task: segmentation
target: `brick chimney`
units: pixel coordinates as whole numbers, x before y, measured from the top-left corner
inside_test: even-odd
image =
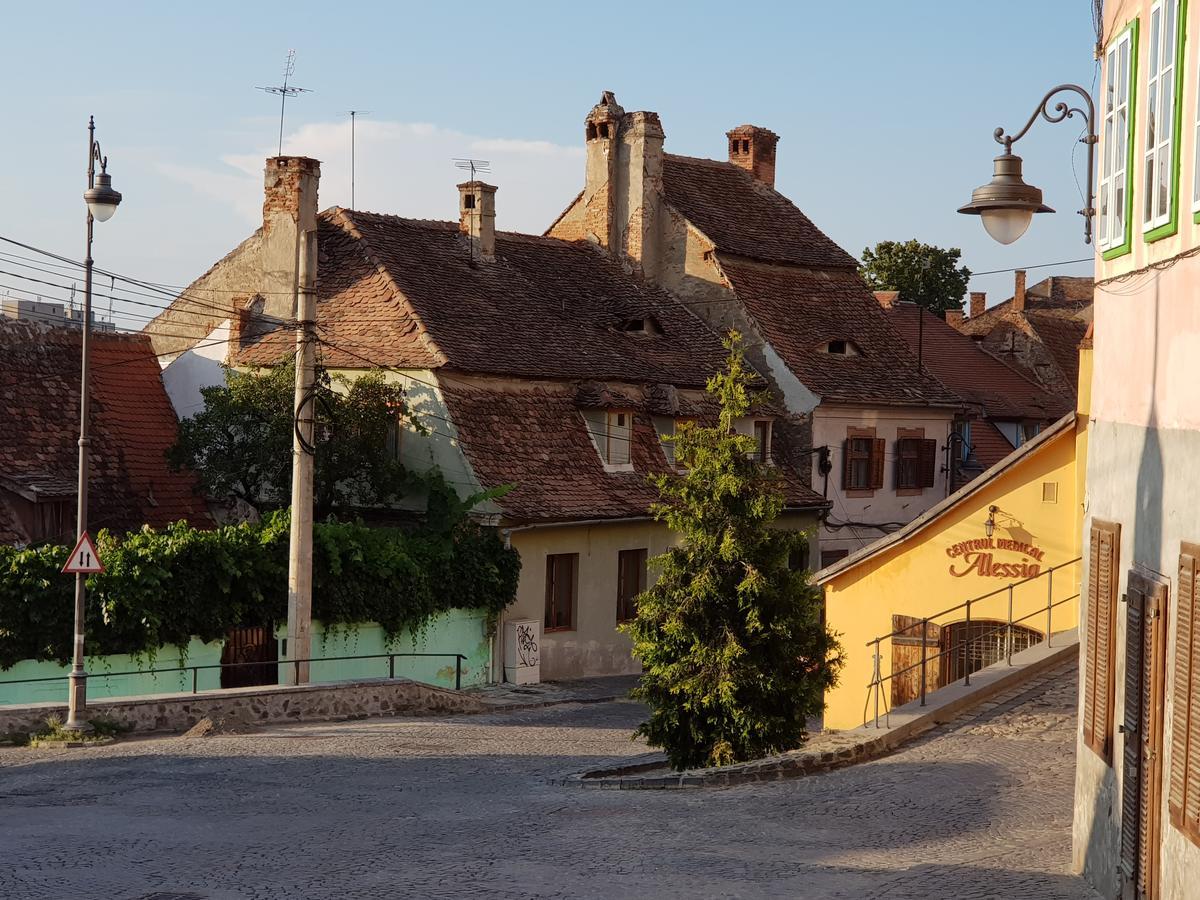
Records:
[[[583,231],[585,236],[606,249],[618,245],[616,230],[616,196],[618,184],[617,171],[618,160],[617,140],[624,111],[611,91],[604,91],[599,103],[593,107],[585,119],[586,173],[583,197]]]
[[[986,292],[978,291],[971,291],[970,295],[969,314],[970,318],[975,318],[984,314],[986,307]]]
[[[899,296],[899,291],[873,291],[874,295],[878,303],[885,309],[889,309],[893,307],[898,300]]]
[[[261,283],[265,301],[263,313],[268,316],[283,319],[292,318],[299,259],[300,235],[304,232],[315,232],[317,227],[318,191],[320,172],[320,161],[305,157],[278,156],[267,159],[265,168],[262,237],[260,253]],[[315,283],[316,271],[309,273]]]
[[[1023,312],[1026,307],[1026,270],[1016,270],[1014,274],[1014,293],[1012,301],[1012,309],[1017,312]]]
[[[496,187],[478,180],[461,183],[457,186],[460,194],[460,232],[469,236],[471,248],[471,257],[472,261],[491,262],[495,261],[495,197]]]
[[[727,132],[729,143],[729,162],[749,172],[755,179],[773,189],[775,180],[776,146],[779,139],[778,135],[767,129],[751,125],[743,125]]]
[[[947,324],[956,329],[960,328],[964,321],[964,312],[960,309],[955,310],[947,310],[945,314],[945,320]]]

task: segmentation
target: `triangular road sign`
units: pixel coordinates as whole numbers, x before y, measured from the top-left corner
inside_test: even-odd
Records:
[[[80,537],[62,570],[63,573],[72,574],[80,574],[101,573],[105,571],[93,542],[86,530]]]

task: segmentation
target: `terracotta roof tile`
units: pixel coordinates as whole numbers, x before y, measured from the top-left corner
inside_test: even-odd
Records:
[[[856,268],[856,260],[826,235],[786,197],[757,181],[743,169],[726,162],[666,154],[664,158],[663,185],[668,202],[714,242],[718,250],[755,259],[822,268]]]
[[[593,444],[570,384],[557,388],[536,388],[518,391],[481,388],[477,390],[446,389],[444,396],[464,451],[478,479],[486,489],[508,484],[517,486],[497,502],[508,520],[524,522],[627,518],[645,516],[658,493],[646,480],[650,473],[669,471],[650,415],[638,408],[633,414],[632,472],[606,472]],[[825,500],[805,486],[794,472],[785,469],[785,491],[790,507],[815,508],[825,505]]]
[[[918,318],[921,308],[914,303],[896,303],[887,313],[889,321],[908,344],[914,355],[923,344],[922,360],[925,367],[947,388],[967,403],[977,407],[984,416],[1002,419],[1021,419],[1056,420],[1071,409],[1071,398],[1057,397],[981,348],[975,341],[950,326],[939,316],[926,312]]]
[[[163,454],[176,438],[176,422],[148,336],[102,333],[92,334],[92,377],[89,518],[93,528],[133,529],[145,524],[161,526],[182,518],[202,527],[212,523],[205,505],[196,492],[193,476],[169,471]],[[9,481],[9,487],[52,488],[55,496],[72,495],[76,469],[79,397],[80,331],[68,328],[53,328],[0,320],[0,476]],[[11,504],[0,505],[0,538],[22,532],[12,516]],[[65,534],[58,540],[70,541],[75,535]]]
[[[722,271],[762,332],[798,379],[827,402],[957,407],[962,402],[928,373],[918,375],[915,357],[903,339],[896,334],[871,291],[853,270],[812,271],[795,267],[763,265],[719,256]],[[850,340],[861,352],[856,355],[834,355],[821,350],[831,340]]]

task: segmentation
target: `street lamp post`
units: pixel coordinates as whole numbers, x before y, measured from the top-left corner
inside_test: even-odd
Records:
[[[1003,244],[1010,244],[1022,236],[1028,228],[1034,214],[1055,211],[1043,203],[1041,190],[1024,182],[1022,175],[1022,159],[1012,153],[1012,145],[1026,134],[1039,116],[1051,123],[1059,123],[1077,114],[1085,117],[1087,124],[1086,135],[1079,140],[1087,146],[1087,191],[1084,209],[1079,211],[1085,220],[1085,242],[1091,243],[1094,194],[1094,148],[1098,141],[1094,104],[1089,91],[1078,85],[1067,84],[1054,87],[1046,94],[1025,125],[1016,135],[1007,135],[1002,127],[995,129],[993,138],[1004,147],[1004,153],[994,159],[994,174],[992,180],[974,190],[971,202],[959,208],[958,213],[979,215],[985,228],[994,239]],[[1078,109],[1060,101],[1050,108],[1050,102],[1057,94],[1071,91],[1083,98],[1085,109]]]
[[[111,187],[111,176],[106,172],[107,160],[95,138],[94,117],[89,117],[88,187],[83,196],[87,205],[84,303],[83,312],[81,348],[80,416],[77,498],[77,533],[81,537],[87,529],[89,426],[89,368],[93,269],[92,249],[94,221],[106,222],[115,212],[122,195]],[[86,674],[84,670],[84,632],[86,589],[85,582],[87,575],[77,572],[75,590],[73,663],[69,679],[69,708],[66,729],[84,730],[87,726],[82,717],[86,710]],[[96,174],[95,163],[100,162],[100,173]]]

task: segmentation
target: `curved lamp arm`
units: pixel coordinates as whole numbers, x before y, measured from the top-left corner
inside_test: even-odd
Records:
[[[1086,119],[1086,135],[1080,138],[1080,143],[1087,145],[1087,188],[1085,208],[1078,212],[1085,218],[1085,241],[1091,244],[1092,230],[1092,219],[1096,212],[1094,205],[1094,148],[1098,140],[1095,115],[1095,106],[1088,90],[1076,84],[1061,84],[1049,90],[1022,129],[1014,135],[1006,134],[1003,127],[997,127],[994,132],[994,139],[1005,147],[1005,154],[1011,154],[1011,146],[1025,136],[1039,116],[1052,124],[1060,123],[1078,114]],[[1072,107],[1069,103],[1058,101],[1051,111],[1050,102],[1057,94],[1072,92],[1083,98],[1085,108]]]

